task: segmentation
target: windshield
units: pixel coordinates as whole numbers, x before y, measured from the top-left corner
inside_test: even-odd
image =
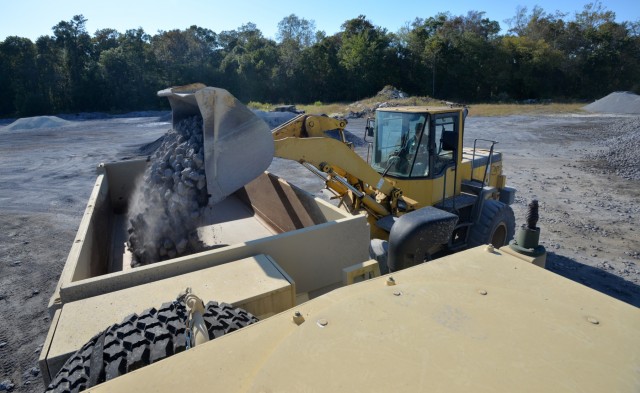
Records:
[[[373,168],[380,173],[386,172],[387,175],[398,177],[422,177],[427,176],[429,171],[428,132],[424,132],[428,114],[390,112],[378,111],[376,114],[374,148],[372,163]]]

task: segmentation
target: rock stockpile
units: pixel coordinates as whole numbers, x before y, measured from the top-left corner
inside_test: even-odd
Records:
[[[595,158],[604,161],[609,169],[624,178],[632,180],[640,180],[640,117],[633,117],[631,118],[618,120],[610,124],[603,134],[618,135],[604,141],[605,149],[597,153]]]
[[[276,112],[267,112],[259,110],[253,110],[253,113],[267,123],[271,129],[275,128],[299,115],[293,112],[284,112],[280,111]]]
[[[377,93],[376,97],[384,97],[388,99],[397,99],[408,98],[409,96],[408,94],[390,85],[385,85],[382,90]]]
[[[36,117],[20,118],[10,124],[5,128],[7,131],[22,130],[26,130],[48,128],[55,128],[71,124],[73,123],[55,116],[38,116]]]
[[[640,96],[633,93],[633,92],[622,91],[618,92],[614,92],[582,108],[583,109],[589,112],[602,113],[613,113],[636,114],[640,114]]]
[[[403,104],[391,101],[409,98],[410,96],[406,93],[387,84],[383,89],[376,94],[373,98],[365,100],[358,101],[348,106],[348,113],[344,116],[347,118],[359,118],[371,116],[372,114],[377,108],[382,107],[398,106]]]
[[[208,197],[205,173],[202,122],[201,116],[194,116],[181,121],[164,136],[162,143],[151,158],[151,162],[133,197],[129,212],[129,237],[127,245],[132,254],[132,263],[133,267],[178,257],[202,250],[203,246],[197,235],[197,230],[203,210],[208,202]]]

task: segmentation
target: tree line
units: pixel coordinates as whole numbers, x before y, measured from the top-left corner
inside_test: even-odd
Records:
[[[425,18],[416,18],[395,33],[375,25],[363,15],[343,22],[340,32],[330,36],[316,29],[314,22],[291,14],[279,22],[276,40],[265,38],[255,24],[248,23],[234,30],[218,32],[198,26],[149,34],[140,28],[119,32],[113,29],[101,29],[90,35],[86,28],[86,20],[81,14],[55,25],[50,36],[41,36],[34,42],[27,38],[10,36],[0,43],[0,117],[21,116],[88,111],[122,111],[167,108],[166,100],[157,99],[155,92],[166,87],[198,82],[227,89],[243,101],[298,103],[352,101],[373,95],[385,85],[393,85],[409,93],[463,102],[509,101],[531,99],[593,99],[617,90],[640,91],[640,22],[615,22],[615,14],[598,2],[589,4],[571,16],[559,12],[549,13],[540,8],[519,7],[514,17],[508,20],[509,30],[501,35],[499,23],[486,17],[485,12],[471,11],[464,15],[439,14]]]

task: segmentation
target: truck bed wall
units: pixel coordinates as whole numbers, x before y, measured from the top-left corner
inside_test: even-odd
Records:
[[[100,165],[98,177],[58,284],[49,304],[51,314],[64,303],[142,284],[259,254],[268,254],[294,279],[299,292],[309,292],[341,281],[341,269],[357,261],[368,260],[369,230],[364,216],[353,216],[305,192],[270,174],[265,173],[236,193],[235,197],[243,201],[272,229],[273,235],[145,266],[126,271],[108,272],[109,261],[114,230],[114,215],[125,213],[138,177],[143,173],[147,163],[144,159]],[[341,247],[331,246],[341,243]]]

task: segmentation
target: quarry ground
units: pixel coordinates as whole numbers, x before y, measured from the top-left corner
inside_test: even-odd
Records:
[[[153,141],[165,133],[170,126],[167,113],[161,115],[76,121],[61,127],[10,131],[0,124],[0,382],[8,381],[20,392],[42,391],[44,387],[38,369],[37,360],[50,323],[47,308],[77,229],[96,176],[95,167],[100,163],[136,157],[140,146]],[[537,115],[539,116],[468,117],[465,135],[466,146],[472,145],[475,138],[498,140],[497,150],[503,152],[504,169],[509,185],[518,189],[514,211],[519,225],[523,222],[527,203],[534,198],[540,201],[540,222],[542,243],[549,252],[546,269],[640,308],[640,181],[626,180],[612,173],[606,164],[592,159],[602,147],[602,141],[614,135],[604,135],[602,130],[622,116],[582,115]],[[319,196],[322,183],[298,164],[276,159],[269,170]],[[358,137],[363,135],[364,119],[352,119],[346,128]],[[360,142],[358,152],[366,156],[366,145]]]

